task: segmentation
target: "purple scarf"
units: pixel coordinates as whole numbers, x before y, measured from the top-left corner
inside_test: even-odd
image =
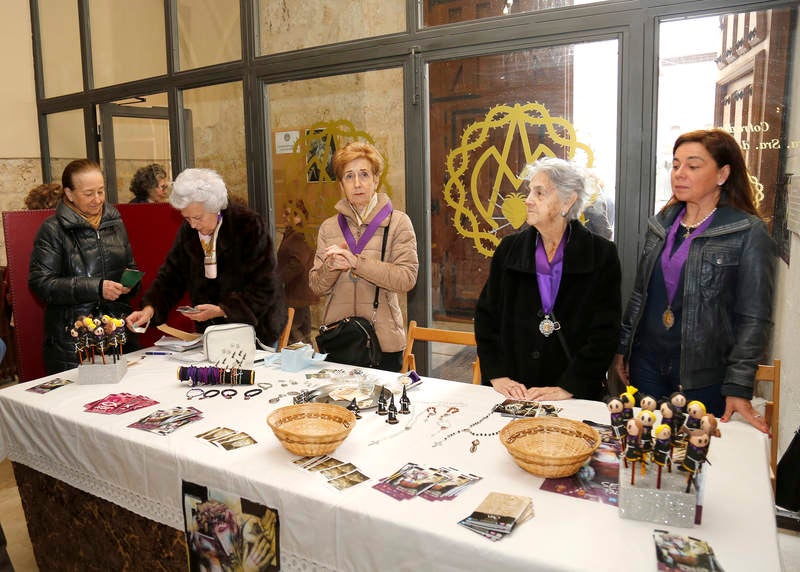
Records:
[[[382,221],[391,215],[393,208],[390,200],[375,216],[368,225],[363,235],[356,241],[347,223],[345,216],[341,212],[338,216],[338,222],[349,249],[353,254],[357,255],[361,253],[366,245],[375,233]]]

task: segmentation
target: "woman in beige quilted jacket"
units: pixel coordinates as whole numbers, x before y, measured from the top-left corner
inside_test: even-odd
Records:
[[[372,321],[382,350],[382,358],[378,368],[390,371],[400,371],[406,342],[405,323],[398,301],[398,293],[409,292],[416,283],[418,268],[416,237],[409,216],[393,209],[388,196],[377,191],[384,162],[378,151],[369,143],[351,142],[336,152],[333,161],[335,175],[344,196],[336,205],[337,214],[325,220],[319,228],[314,265],[309,275],[310,286],[316,295],[329,295],[323,322],[329,324],[349,316],[360,316]],[[385,255],[381,261],[382,240],[388,226]],[[379,293],[377,310],[373,306],[377,286]]]

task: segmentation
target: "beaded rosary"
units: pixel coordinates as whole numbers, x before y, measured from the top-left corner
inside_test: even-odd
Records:
[[[500,430],[492,432],[477,432],[472,429],[488,419],[494,412],[495,406],[493,406],[486,415],[467,426],[448,434],[438,441],[435,441],[432,446],[435,447],[442,446],[445,441],[462,433],[468,433],[473,436],[478,437],[491,437],[499,434]],[[480,442],[479,439],[474,439],[471,444],[470,452],[475,453]]]

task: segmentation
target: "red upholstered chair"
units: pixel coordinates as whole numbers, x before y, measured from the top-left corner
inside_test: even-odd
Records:
[[[43,324],[44,304],[33,296],[28,287],[29,262],[36,233],[43,220],[55,213],[53,209],[30,211],[11,211],[3,213],[3,218],[12,304],[16,334],[15,338],[19,367],[19,381],[26,381],[44,376],[45,372],[42,360]],[[159,268],[170,248],[182,219],[180,213],[167,204],[116,204],[125,223],[138,269],[145,272],[141,291],[132,302],[134,309],[139,308],[141,296],[155,279]],[[193,322],[173,310],[168,319],[168,323],[180,329],[193,331]],[[151,328],[139,337],[143,347],[149,346],[162,335],[157,329]]]

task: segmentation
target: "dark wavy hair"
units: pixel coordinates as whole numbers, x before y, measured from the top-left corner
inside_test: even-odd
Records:
[[[165,170],[161,165],[153,163],[137,170],[132,178],[129,189],[139,200],[147,200],[149,197],[149,191],[159,186],[159,179],[167,178],[167,174]]]
[[[729,133],[720,129],[690,131],[681,135],[677,138],[673,147],[673,155],[679,147],[686,143],[700,143],[713,158],[718,168],[728,165],[730,169],[730,173],[726,181],[721,185],[720,204],[727,205],[752,215],[761,216],[755,202],[755,195],[740,146],[736,139]],[[677,199],[673,196],[667,204],[665,208],[677,203]]]
[[[46,183],[33,188],[29,191],[24,201],[26,208],[30,210],[50,209],[55,208],[58,203],[61,199],[63,195],[62,186],[58,183]]]
[[[88,171],[95,170],[102,173],[101,166],[95,161],[88,159],[72,160],[65,168],[62,174],[62,188],[67,189],[65,188],[73,189],[73,179],[74,175],[80,173]]]

